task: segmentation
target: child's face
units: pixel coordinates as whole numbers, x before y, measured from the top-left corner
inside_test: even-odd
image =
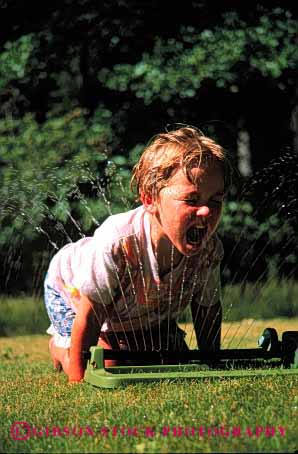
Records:
[[[171,244],[182,254],[186,256],[191,256],[198,253],[208,238],[213,234],[217,227],[220,220],[222,209],[222,204],[224,197],[224,180],[222,168],[218,163],[214,162],[207,166],[194,167],[191,171],[194,183],[190,182],[184,173],[180,168],[169,181],[168,185],[161,190],[157,199],[154,204],[154,212],[153,221],[151,225],[151,233],[153,244],[158,251],[166,253],[166,249],[170,250]]]

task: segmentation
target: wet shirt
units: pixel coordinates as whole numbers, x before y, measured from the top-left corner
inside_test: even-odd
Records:
[[[157,325],[164,320],[175,319],[195,297],[198,305],[209,306],[218,302],[220,289],[220,278],[219,267],[223,254],[222,244],[216,234],[212,236],[198,255],[191,257],[185,257],[161,279],[158,272],[158,264],[151,245],[149,213],[141,206],[133,210],[111,216],[95,231],[94,235],[66,245],[52,259],[49,270],[48,279],[52,286],[59,291],[66,301],[76,312],[80,294],[85,295],[95,303],[101,303],[104,311],[109,305],[106,320],[102,328],[103,332],[144,329]]]

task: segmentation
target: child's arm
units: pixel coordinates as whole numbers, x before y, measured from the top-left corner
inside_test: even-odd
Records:
[[[201,351],[216,351],[220,349],[221,326],[222,318],[222,309],[220,301],[213,305],[208,307],[200,305],[195,298],[191,305],[192,315],[198,346]]]
[[[98,339],[102,325],[104,321],[103,312],[103,308],[98,303],[94,303],[84,295],[82,295],[77,306],[78,309],[73,324],[71,336],[70,359],[68,372],[69,382],[80,382],[83,378],[86,365],[86,360],[83,356],[83,351],[89,351],[90,346],[97,344]]]

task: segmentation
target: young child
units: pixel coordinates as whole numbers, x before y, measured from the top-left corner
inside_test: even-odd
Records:
[[[142,204],[137,208],[127,212],[111,216],[95,231],[94,235],[66,245],[52,258],[45,282],[45,302],[51,323],[48,333],[53,335],[50,341],[50,350],[54,364],[57,369],[62,367],[72,383],[83,379],[86,362],[82,353],[98,343],[106,348],[137,350],[175,350],[188,349],[184,339],[185,334],[178,326],[176,321],[180,313],[190,304],[198,345],[201,350],[213,351],[220,348],[221,311],[219,266],[223,255],[222,245],[215,232],[219,223],[229,175],[229,168],[223,149],[212,140],[191,127],[183,127],[177,130],[157,135],[145,150],[133,171],[131,184],[137,191]]]

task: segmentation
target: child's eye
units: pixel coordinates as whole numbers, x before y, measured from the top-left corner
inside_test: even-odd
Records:
[[[213,208],[220,207],[222,205],[223,201],[223,199],[211,199],[208,204],[209,207],[215,207]]]
[[[223,201],[222,199],[211,199],[207,204],[207,206],[213,208],[218,207],[222,205]],[[187,205],[194,206],[198,205],[199,207],[200,201],[197,199],[185,199],[184,201]]]
[[[183,201],[189,205],[194,206],[199,204],[199,201],[196,199],[186,199]]]

